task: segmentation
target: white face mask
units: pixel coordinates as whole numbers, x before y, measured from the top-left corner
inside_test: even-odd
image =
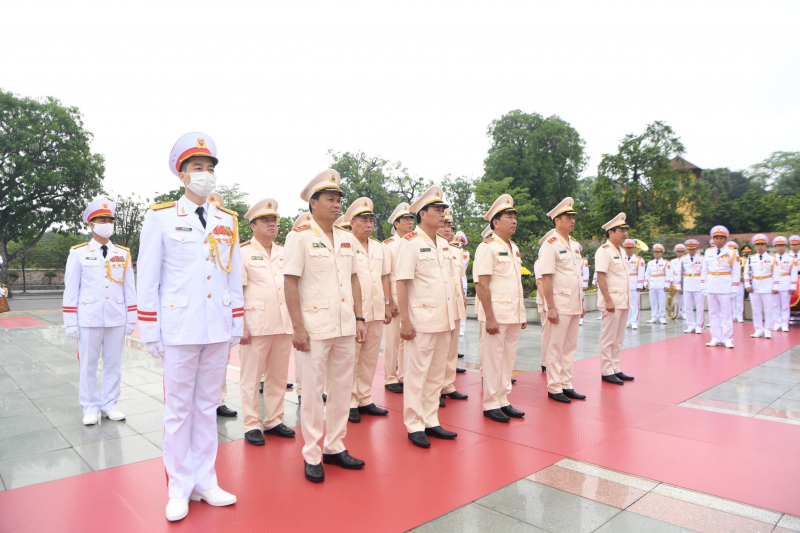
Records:
[[[106,223],[102,224],[98,223],[95,223],[92,229],[93,232],[100,237],[105,239],[109,238],[114,232],[114,227],[113,223]]]
[[[189,184],[186,185],[187,188],[199,196],[206,197],[212,192],[214,192],[216,188],[217,179],[215,175],[208,172],[198,172],[189,174],[191,180]]]

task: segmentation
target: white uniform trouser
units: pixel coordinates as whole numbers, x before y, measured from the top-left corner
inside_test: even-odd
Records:
[[[232,348],[229,348],[228,353],[226,367],[226,371],[223,376],[222,383],[222,390],[219,405],[224,407],[225,403],[225,399],[227,395],[227,366],[230,362],[230,356]]]
[[[712,340],[721,342],[732,341],[733,331],[733,317],[731,307],[731,302],[730,293],[725,293],[721,294],[715,293],[707,293]]]
[[[703,295],[701,291],[684,291],[684,310],[687,323],[687,328],[698,328],[702,330],[704,326],[705,312],[705,308]]]
[[[678,308],[678,318],[682,319],[686,319],[685,311],[683,302],[684,302],[683,295],[679,293],[675,293],[674,299],[677,304]]]
[[[443,384],[451,335],[451,330],[433,333],[417,332],[415,338],[405,342],[405,375],[403,399],[404,409],[404,423],[408,433],[423,431],[427,428],[439,426],[438,416],[439,398]]]
[[[737,294],[732,297],[732,306],[733,318],[738,321],[743,321],[744,303],[744,293],[745,289],[742,282],[738,288]]]
[[[753,318],[752,316],[755,333],[763,333],[771,331],[771,327],[774,322],[773,317],[775,295],[770,292],[766,293],[760,293],[752,292],[750,296]]]
[[[624,339],[625,327],[627,320],[628,309],[615,309],[615,313],[609,313],[605,309],[601,309],[602,315],[602,328],[600,342],[601,375],[607,376],[621,372],[620,365],[620,351]]]
[[[382,320],[366,322],[366,339],[364,343],[355,343],[354,370],[350,403],[350,408],[362,407],[374,403],[371,397],[371,390],[376,371],[377,362],[382,338],[384,325]]]
[[[456,391],[455,382],[457,371],[459,335],[459,326],[460,320],[456,320],[454,323],[454,328],[451,332],[448,354],[446,365],[445,372],[441,394],[448,394]]]
[[[190,498],[192,491],[208,490],[218,485],[215,467],[218,442],[216,412],[227,364],[229,342],[204,345],[166,345],[163,361],[164,393],[165,397],[163,457],[168,480],[169,498]]]
[[[650,289],[649,291],[651,311],[651,320],[657,321],[666,318],[666,293],[663,288],[658,289]]]
[[[306,400],[301,402],[301,429],[304,440],[302,452],[304,459],[308,464],[315,465],[321,462],[323,454],[338,454],[346,449],[343,442],[346,432],[353,378],[355,351],[355,335],[319,340],[310,340],[310,352],[294,352],[300,359],[301,370],[306,391]],[[327,432],[322,449],[317,445],[323,434],[323,419],[327,420]],[[327,388],[327,403],[323,404],[322,398],[323,388]]]
[[[120,372],[121,355],[124,343],[124,336],[125,325],[116,327],[80,327],[80,336],[78,340],[78,355],[80,367],[79,399],[84,415],[114,411],[120,394]],[[103,387],[102,398],[98,387],[97,372],[101,351],[103,360]]]
[[[637,284],[633,283],[631,284],[630,299],[630,306],[628,318],[627,322],[627,326],[636,325],[638,326],[639,314],[640,298],[640,294],[637,290]],[[652,301],[651,304],[652,307]]]
[[[555,324],[549,323],[549,344],[546,359],[546,373],[548,385],[548,392],[555,394],[560,393],[565,389],[573,389],[571,382],[573,374],[573,361],[577,346],[580,315],[573,315],[559,314],[559,322]]]
[[[292,337],[290,334],[252,336],[250,345],[239,345],[241,364],[240,393],[244,419],[243,424],[245,432],[256,429],[271,429],[280,424],[284,414],[284,402]],[[264,397],[265,418],[261,419],[259,411],[259,382],[264,375]]]
[[[521,324],[499,324],[499,333],[492,335],[485,333],[486,322],[479,323],[484,333],[479,345],[480,358],[483,370],[483,411],[501,408],[510,405],[507,396],[512,390],[511,379],[521,332]]]
[[[404,353],[403,353],[405,341],[400,336],[400,321],[399,317],[395,317],[390,324],[383,326],[384,330],[384,384],[403,383],[404,377]]]
[[[783,328],[788,328],[790,316],[790,300],[792,291],[786,290],[780,290],[777,295],[773,295],[774,304],[774,308],[772,324],[774,329]]]

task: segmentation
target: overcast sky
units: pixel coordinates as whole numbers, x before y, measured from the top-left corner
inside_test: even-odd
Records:
[[[86,128],[94,134],[93,149],[106,157],[106,189],[115,193],[135,192],[149,198],[178,186],[166,163],[173,144],[184,133],[200,130],[217,141],[220,184],[240,183],[254,201],[269,196],[277,199],[286,215],[301,207],[299,192],[314,175],[329,165],[328,151],[362,151],[404,164],[413,175],[438,180],[446,174],[480,177],[490,140],[485,133],[490,122],[513,109],[559,116],[573,125],[585,140],[590,161],[585,175],[594,175],[602,154],[614,151],[625,133],[639,133],[649,121],[664,120],[680,135],[686,147],[686,158],[702,168],[745,168],[778,151],[800,151],[800,1],[715,1],[552,2],[516,1],[222,2],[105,2],[0,0],[0,88],[29,97],[53,96],[83,112]]]

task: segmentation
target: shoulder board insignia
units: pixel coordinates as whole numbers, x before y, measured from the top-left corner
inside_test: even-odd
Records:
[[[514,241],[510,239],[509,238],[509,242],[516,246],[517,246],[517,243]]]
[[[454,248],[460,249],[461,247],[461,245],[457,242],[451,242],[448,244]]]
[[[493,242],[495,239],[492,237],[490,237],[486,239],[482,242],[487,244]]]
[[[298,232],[312,228],[311,227],[311,225],[307,224],[306,225],[302,225],[297,227],[293,229],[293,231]]]
[[[383,241],[383,244],[388,244],[392,242],[393,242],[394,238],[392,237],[389,238]]]
[[[604,244],[603,246],[602,244],[602,248],[608,248],[609,246],[608,244]]]
[[[351,231],[341,226],[333,226],[336,227],[336,228],[349,233],[353,233]]]
[[[551,244],[558,240],[557,237],[554,236],[549,239],[548,240],[547,242]]]
[[[570,235],[569,237],[569,241],[570,240],[574,242],[579,242]]]
[[[219,206],[215,206],[217,210],[218,209],[231,215],[235,217],[239,217],[238,212],[235,211],[224,207]]]
[[[276,241],[273,241],[273,245],[276,245],[280,247],[284,247],[282,246],[284,245]]]
[[[130,252],[130,249],[126,247],[119,245],[115,245],[116,247],[126,251]]]
[[[369,239],[376,242],[380,243],[382,242],[377,239],[371,236],[370,235]]]
[[[249,241],[247,241],[240,243],[240,247],[243,247],[251,244],[251,241],[247,240]]]
[[[417,232],[413,232],[413,231],[403,237],[404,239],[409,241],[418,236]]]
[[[151,205],[150,208],[152,210],[158,210],[167,208],[175,206],[176,203],[173,201],[167,201],[169,202],[165,202],[157,204]]]
[[[89,245],[88,244],[88,242],[84,243],[83,243],[72,246],[71,249],[76,249],[81,247]]]

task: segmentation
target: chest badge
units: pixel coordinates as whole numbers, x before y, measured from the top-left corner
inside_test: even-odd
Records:
[[[313,248],[325,248],[327,247],[323,243],[317,242],[312,243],[312,245]]]
[[[251,260],[262,260],[264,259],[263,256],[251,256]]]
[[[431,248],[422,248],[421,247],[420,252],[431,252]]]
[[[342,243],[341,246],[341,248],[345,248],[349,249],[351,248],[351,244],[349,243]]]

